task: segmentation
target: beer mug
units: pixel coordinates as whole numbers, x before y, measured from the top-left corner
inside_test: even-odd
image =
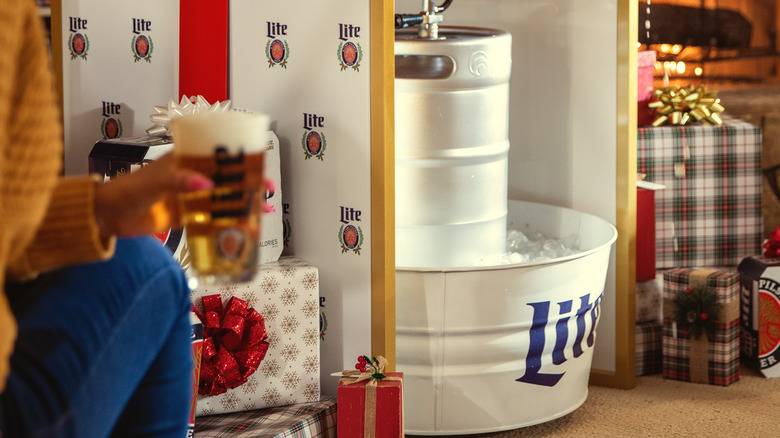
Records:
[[[192,269],[202,284],[226,284],[250,281],[254,277],[259,261],[260,218],[264,196],[264,153],[267,143],[267,133],[269,120],[268,115],[232,112],[205,112],[171,119],[171,129],[177,166],[197,171],[211,178],[214,183],[213,189],[179,195],[183,224],[185,228]]]

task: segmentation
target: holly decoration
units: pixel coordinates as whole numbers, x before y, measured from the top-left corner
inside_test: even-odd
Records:
[[[357,357],[357,362],[355,368],[362,373],[366,373],[370,374],[370,378],[376,380],[382,380],[386,378],[386,377],[383,373],[384,366],[380,363],[380,360],[375,357],[370,357],[363,355]]]
[[[675,308],[675,312],[674,317],[680,334],[685,337],[689,336],[698,337],[704,334],[709,340],[713,340],[717,326],[717,317],[721,308],[721,304],[717,300],[717,296],[715,292],[705,287],[698,287],[696,288],[687,288],[683,291],[677,293],[674,300]]]

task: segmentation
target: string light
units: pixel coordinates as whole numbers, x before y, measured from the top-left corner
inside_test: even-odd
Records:
[[[650,10],[651,0],[647,0],[646,13],[645,27],[646,33],[646,38],[648,42],[648,46],[650,42],[650,30],[651,26],[650,17]]]

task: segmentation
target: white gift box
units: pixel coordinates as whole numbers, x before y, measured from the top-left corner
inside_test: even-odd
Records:
[[[197,308],[201,308],[201,297],[220,293],[224,306],[233,295],[245,301],[264,318],[269,347],[256,372],[249,376],[246,383],[219,395],[211,396],[198,396],[196,411],[197,416],[234,412],[315,401],[320,399],[320,325],[319,280],[318,270],[299,259],[285,256],[274,262],[262,265],[253,281],[248,283],[217,286],[201,286],[192,292],[192,301]]]

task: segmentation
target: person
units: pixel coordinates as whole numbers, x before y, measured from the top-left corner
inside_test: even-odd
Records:
[[[0,11],[0,172],[0,283],[4,293],[0,293],[0,429],[3,437],[65,437],[148,436],[181,437],[186,436],[192,389],[192,353],[189,318],[190,304],[186,278],[169,251],[148,235],[178,223],[175,194],[210,188],[214,184],[205,176],[177,168],[169,155],[135,173],[104,183],[88,176],[62,177],[62,130],[54,100],[42,25],[33,0],[3,0]]]

